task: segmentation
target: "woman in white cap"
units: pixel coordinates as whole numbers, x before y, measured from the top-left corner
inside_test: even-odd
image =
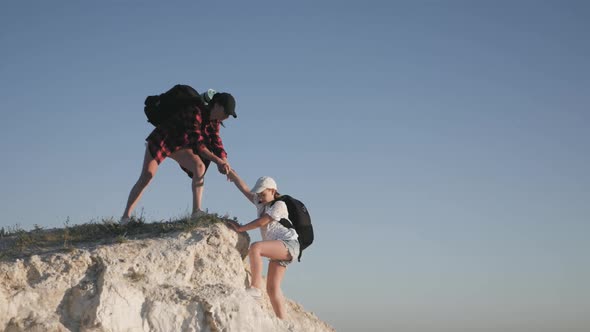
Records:
[[[284,300],[280,286],[288,264],[299,255],[299,247],[298,236],[295,229],[285,227],[280,223],[281,219],[289,219],[287,205],[282,201],[275,201],[280,195],[275,181],[269,177],[262,177],[258,179],[253,189],[251,191],[234,170],[230,170],[228,177],[245,196],[250,201],[256,205],[258,218],[247,224],[240,226],[232,223],[228,224],[238,232],[260,228],[263,241],[252,243],[249,252],[250,266],[252,275],[251,286],[247,291],[253,298],[260,299],[262,295],[262,256],[270,259],[268,267],[266,289],[276,315],[281,319],[285,319],[285,307]]]

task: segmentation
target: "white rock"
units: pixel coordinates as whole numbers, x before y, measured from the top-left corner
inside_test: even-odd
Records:
[[[0,331],[79,331],[92,332],[123,331],[257,331],[291,331],[318,332],[335,330],[305,310],[298,304],[286,299],[288,320],[283,321],[275,317],[267,297],[262,304],[252,299],[245,291],[248,280],[247,250],[249,243],[247,236],[239,235],[222,224],[216,224],[208,228],[201,228],[191,232],[168,234],[159,238],[135,240],[92,248],[78,249],[68,253],[34,255],[29,258],[0,263]]]

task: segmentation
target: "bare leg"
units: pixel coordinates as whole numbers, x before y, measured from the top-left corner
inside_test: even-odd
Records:
[[[286,313],[284,299],[282,291],[280,287],[283,278],[286,271],[286,267],[282,266],[276,261],[269,262],[267,281],[267,292],[269,296],[273,309],[278,318],[282,319],[286,319]]]
[[[192,214],[202,209],[201,208],[202,197],[204,186],[204,177],[206,170],[205,166],[201,159],[198,155],[195,155],[191,149],[181,149],[171,154],[170,157],[178,162],[183,168],[190,170],[193,174],[191,186],[193,195],[193,205]]]
[[[255,287],[261,290],[262,280],[262,256],[267,257],[272,259],[285,260],[291,259],[290,255],[282,241],[274,240],[270,241],[264,241],[256,242],[251,245],[249,252],[250,265],[252,277],[251,287]]]
[[[142,169],[141,173],[137,181],[131,190],[128,199],[127,204],[122,217],[125,218],[129,218],[135,207],[139,201],[141,197],[144,190],[154,177],[159,165],[156,161],[151,155],[148,148],[146,147]]]

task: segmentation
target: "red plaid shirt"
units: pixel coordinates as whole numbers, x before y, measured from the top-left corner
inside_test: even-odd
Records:
[[[172,153],[183,148],[191,148],[196,155],[202,147],[207,147],[213,154],[223,159],[228,157],[219,134],[221,121],[215,120],[210,120],[208,112],[202,112],[201,109],[195,106],[189,106],[182,110],[177,112],[163,124],[155,128],[152,132],[146,139],[150,153],[157,162],[159,164]]]

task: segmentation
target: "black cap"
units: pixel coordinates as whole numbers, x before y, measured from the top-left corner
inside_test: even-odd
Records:
[[[216,93],[211,101],[212,103],[216,103],[224,107],[224,109],[225,113],[234,117],[234,118],[238,118],[235,111],[235,107],[236,103],[234,98],[231,94],[224,92],[220,93]]]

